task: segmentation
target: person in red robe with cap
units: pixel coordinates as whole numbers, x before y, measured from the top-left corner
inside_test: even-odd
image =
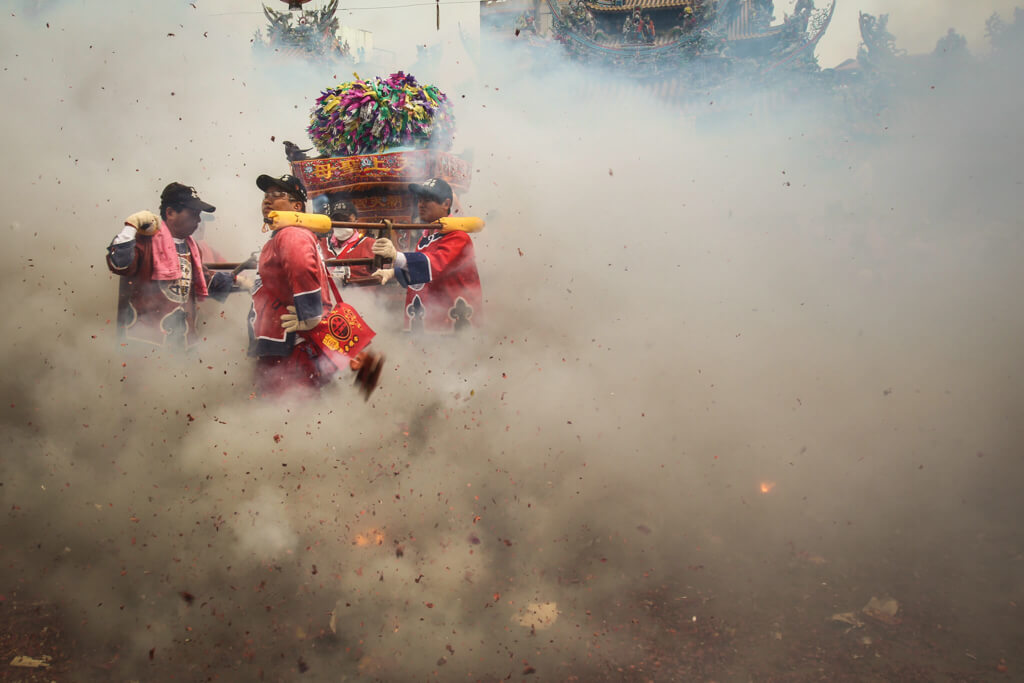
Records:
[[[321,245],[326,259],[352,259],[373,258],[372,247],[374,239],[351,228],[335,228],[321,239]],[[357,212],[351,202],[345,199],[335,199],[327,204],[323,211],[332,221],[343,222],[357,222]],[[328,270],[332,276],[344,286],[349,279],[369,277],[373,269],[371,265],[331,266]]]
[[[469,233],[461,231],[444,232],[438,229],[425,231],[414,252],[399,252],[389,239],[376,239],[372,253],[394,261],[394,269],[379,269],[372,274],[385,284],[392,278],[407,289],[405,307],[405,330],[438,333],[450,333],[480,326],[483,321],[482,291],[475,261],[473,241]],[[431,178],[421,184],[412,184],[408,187],[418,201],[417,210],[420,223],[431,224],[450,214],[454,197],[450,184],[439,178]]]
[[[189,349],[199,342],[200,337],[197,327],[197,302],[209,296],[223,302],[236,283],[244,287],[249,284],[243,276],[233,277],[225,273],[213,273],[204,269],[200,249],[192,236],[200,225],[200,213],[215,211],[215,207],[199,198],[195,188],[173,181],[161,193],[159,215],[146,211],[139,211],[126,218],[123,229],[113,240],[107,249],[106,262],[110,271],[121,276],[117,319],[119,337],[126,348],[143,351],[158,348]]]
[[[325,267],[317,234],[304,227],[286,225],[276,229],[261,251],[258,263],[258,277],[253,289],[253,300],[249,318],[249,355],[256,358],[257,390],[259,394],[274,396],[290,393],[313,395],[331,380],[338,368],[316,342],[313,332],[327,313],[340,301]],[[265,219],[273,211],[305,212],[306,193],[300,181],[290,174],[276,178],[261,174],[256,185],[265,192],[261,210]],[[365,352],[352,361],[352,369],[358,371],[356,382],[367,397],[375,386],[380,373],[381,357],[373,352]]]

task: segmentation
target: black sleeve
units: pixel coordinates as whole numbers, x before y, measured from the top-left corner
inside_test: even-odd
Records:
[[[111,244],[108,248],[107,253],[109,265],[111,270],[116,273],[122,274],[132,266],[135,260],[135,253],[136,241],[133,240],[118,244]]]
[[[208,274],[212,272],[212,275],[208,275],[207,285],[209,296],[215,300],[221,302],[225,301],[232,289],[234,284],[234,278],[228,273],[207,271]]]

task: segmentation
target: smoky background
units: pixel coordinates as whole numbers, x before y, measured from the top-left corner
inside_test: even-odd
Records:
[[[612,77],[576,68],[550,54],[532,66],[483,34],[488,62],[454,37],[444,47],[478,70],[453,76],[446,62],[407,69],[449,93],[459,125],[456,149],[472,151],[475,178],[463,206],[489,223],[475,241],[486,301],[487,328],[463,340],[418,340],[399,335],[396,316],[363,291],[352,294],[389,359],[382,385],[367,404],[342,380],[313,405],[252,399],[245,348],[245,296],[204,304],[206,340],[187,358],[125,358],[114,336],[116,282],[101,260],[124,215],[155,204],[166,182],[185,181],[218,207],[205,238],[231,260],[262,244],[255,175],[287,172],[280,141],[300,142],[314,98],[342,69],[254,58],[242,36],[213,31],[190,6],[123,6],[99,16],[88,3],[18,4],[0,27],[4,71],[3,290],[10,305],[4,320],[2,503],[3,592],[58,602],[77,644],[102,666],[81,666],[71,680],[189,677],[289,680],[512,678],[618,680],[709,643],[728,642],[727,655],[695,657],[680,675],[760,680],[810,624],[890,594],[921,620],[939,622],[982,661],[998,661],[1019,646],[1020,561],[1020,210],[1019,56],[982,59],[962,74],[905,83],[867,136],[849,133],[836,102],[809,99],[773,113],[758,109],[760,94],[742,89],[684,112],[637,93],[621,97]]]

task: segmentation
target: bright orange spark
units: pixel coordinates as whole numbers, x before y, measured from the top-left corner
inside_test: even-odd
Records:
[[[360,533],[355,535],[353,542],[357,547],[366,547],[372,545],[383,545],[384,541],[384,537],[382,533],[377,530],[372,530],[364,534]]]
[[[769,481],[761,482],[760,487],[760,491],[764,494],[768,493],[775,487],[776,483]]]

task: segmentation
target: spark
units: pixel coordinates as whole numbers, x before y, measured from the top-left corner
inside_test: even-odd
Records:
[[[384,542],[384,537],[382,533],[375,529],[373,529],[365,533],[356,534],[353,540],[353,545],[360,547],[368,547],[372,545],[382,546]]]

